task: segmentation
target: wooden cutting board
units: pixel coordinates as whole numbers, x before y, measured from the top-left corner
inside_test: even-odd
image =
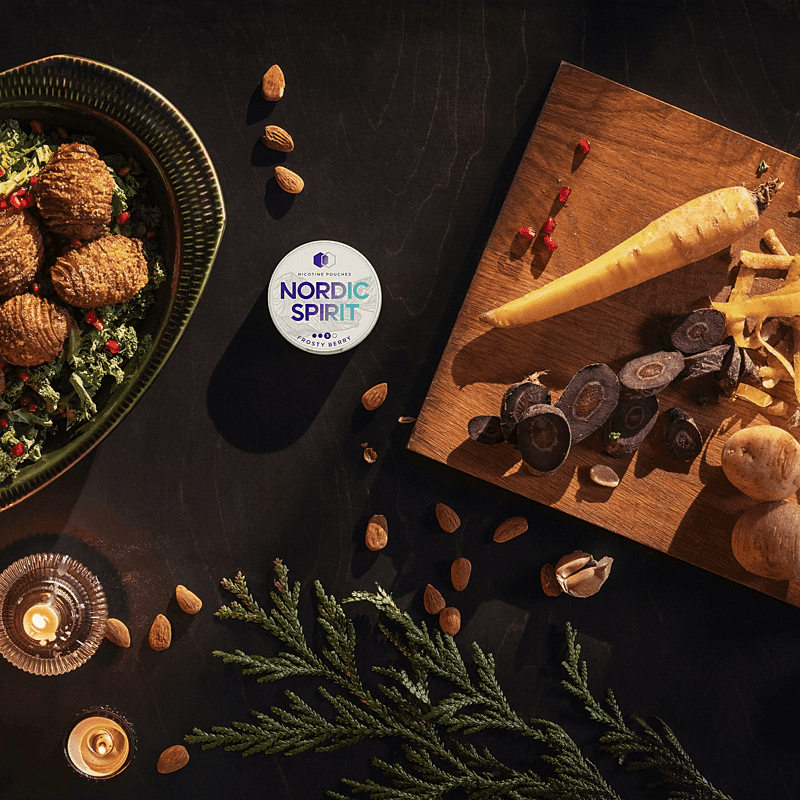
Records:
[[[760,415],[750,403],[714,398],[703,406],[697,400],[709,387],[697,382],[675,385],[660,395],[661,412],[677,404],[691,412],[707,439],[703,454],[689,466],[669,458],[663,444],[663,425],[656,426],[635,455],[615,460],[603,454],[599,432],[573,447],[566,463],[556,473],[535,477],[522,464],[517,450],[508,444],[482,445],[469,440],[466,424],[476,414],[498,414],[503,390],[532,372],[547,371],[542,380],[557,397],[578,368],[603,361],[617,372],[629,359],[661,349],[665,319],[704,304],[734,278],[740,249],[760,250],[762,233],[772,227],[790,252],[800,252],[798,216],[799,159],[582,69],[562,63],[483,254],[409,442],[410,450],[790,603],[800,606],[800,583],[758,578],[742,569],[731,554],[731,531],[740,513],[755,503],[730,486],[719,465],[726,436],[745,425],[790,423]],[[523,328],[493,329],[478,321],[480,313],[575,269],[631,235],[668,210],[712,190],[741,183],[753,189],[765,178],[780,176],[786,182],[752,233],[724,252],[591,305]],[[538,237],[532,242],[519,235],[519,228],[528,224],[539,232],[548,216],[554,216],[557,250],[551,253]],[[610,463],[622,479],[614,491],[591,483],[588,470],[596,463]],[[591,142],[591,152],[583,157],[577,145],[583,137]],[[565,205],[556,199],[562,185],[572,190]],[[762,179],[756,172],[763,159],[769,167]],[[782,383],[783,397],[792,398],[790,387]]]

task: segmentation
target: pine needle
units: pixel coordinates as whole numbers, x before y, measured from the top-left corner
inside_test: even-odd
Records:
[[[327,717],[290,689],[283,692],[288,704],[253,714],[255,722],[212,727],[208,733],[196,727],[184,740],[205,749],[220,747],[247,755],[258,753],[295,755],[307,751],[328,752],[371,739],[392,738],[401,744],[405,760],[394,763],[373,757],[373,777],[363,781],[341,779],[345,793],[329,791],[329,796],[343,800],[364,795],[374,799],[411,800],[440,798],[457,789],[473,800],[622,800],[561,726],[545,719],[522,719],[511,707],[497,679],[494,658],[473,643],[471,665],[466,664],[453,637],[414,622],[379,585],[374,592],[355,592],[340,603],[316,582],[317,622],[327,642],[319,654],[310,646],[299,620],[300,584],[288,585],[288,571],[279,559],[275,561],[275,589],[269,593],[273,606],[267,613],[250,594],[243,574],[221,583],[236,599],[216,612],[218,617],[256,623],[288,649],[273,656],[249,655],[240,650],[213,654],[263,683],[310,675],[323,681],[316,695],[329,711]],[[632,715],[633,728],[627,724],[611,690],[602,705],[590,692],[587,665],[581,660],[576,631],[567,623],[564,688],[581,701],[591,720],[605,727],[598,743],[626,770],[657,770],[662,783],[677,787],[669,793],[672,800],[731,800],[702,777],[670,728],[658,718],[654,724]],[[369,602],[384,614],[378,628],[406,663],[374,666],[371,671],[381,680],[373,692],[365,687],[356,660],[356,629],[344,613],[344,603]],[[519,771],[506,764],[485,746],[479,749],[467,738],[490,730],[514,734],[534,742],[542,774],[530,769]],[[450,690],[440,699],[432,699],[428,680],[434,676]]]

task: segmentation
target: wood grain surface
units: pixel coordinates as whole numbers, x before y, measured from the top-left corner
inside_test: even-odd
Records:
[[[465,472],[795,605],[800,605],[800,583],[763,579],[746,572],[733,558],[729,539],[737,516],[753,503],[730,485],[720,467],[721,449],[728,435],[744,425],[789,423],[759,415],[751,404],[716,397],[703,406],[697,400],[709,389],[697,381],[674,385],[659,396],[661,413],[676,404],[691,412],[706,438],[704,453],[689,466],[671,459],[665,451],[663,424],[659,423],[634,456],[613,460],[603,454],[599,432],[573,447],[566,463],[554,474],[536,477],[523,466],[517,450],[510,445],[483,446],[468,439],[467,422],[476,414],[497,414],[505,388],[533,372],[546,371],[542,379],[556,397],[579,368],[602,361],[617,371],[630,359],[662,348],[664,324],[671,316],[707,304],[709,296],[719,296],[735,277],[740,249],[758,250],[763,232],[772,227],[790,252],[798,252],[798,158],[569,64],[562,63],[489,239],[409,442],[409,449]],[[645,226],[651,220],[694,197],[722,187],[742,184],[755,189],[761,160],[770,165],[765,177],[781,177],[786,183],[753,231],[730,249],[592,305],[522,328],[492,329],[479,321],[480,312],[534,289],[582,265]],[[548,215],[554,217],[557,249],[551,253],[538,237],[532,242],[519,235],[519,227],[529,225],[539,232]],[[589,480],[589,469],[596,463],[610,463],[622,479],[614,491],[596,485]],[[556,200],[561,185],[573,190],[565,205]],[[583,157],[577,145],[581,137],[591,141],[591,152]]]

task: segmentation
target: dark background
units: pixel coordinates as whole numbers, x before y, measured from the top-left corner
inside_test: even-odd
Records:
[[[430,581],[446,591],[449,562],[461,554],[474,562],[472,581],[458,601],[465,623],[456,641],[466,655],[473,640],[496,655],[501,683],[519,713],[552,718],[567,729],[625,799],[665,795],[644,787],[654,776],[624,774],[595,746],[599,731],[559,685],[565,621],[577,627],[596,695],[612,687],[624,712],[664,718],[709,781],[738,800],[800,797],[800,762],[795,721],[800,711],[799,610],[472,479],[405,450],[410,428],[395,421],[419,410],[486,240],[562,59],[796,155],[800,144],[800,14],[795,0],[472,2],[148,2],[28,0],[6,8],[0,69],[59,52],[89,57],[128,71],[158,90],[186,116],[208,148],[222,184],[228,216],[225,236],[204,296],[174,355],[143,399],[99,448],[56,482],[0,517],[1,567],[28,553],[51,550],[72,554],[97,573],[108,594],[112,614],[129,624],[134,644],[126,651],[105,642],[85,667],[57,678],[34,677],[0,661],[0,796],[4,798],[320,798],[343,777],[366,778],[371,755],[397,756],[393,743],[365,744],[329,755],[251,756],[191,748],[188,767],[165,777],[154,769],[159,753],[193,729],[248,719],[250,711],[281,703],[282,685],[261,685],[211,656],[214,649],[269,653],[276,648],[255,626],[215,619],[213,611],[228,600],[219,580],[243,571],[255,596],[266,602],[273,558],[284,558],[292,578],[303,582],[304,620],[311,629],[313,579],[338,597],[381,584],[418,620],[423,619],[422,588]],[[383,312],[370,338],[351,352],[329,357],[304,354],[283,341],[268,319],[264,291],[276,263],[295,246],[314,239],[336,239],[359,249],[375,265],[384,289]],[[76,712],[94,704],[110,704],[129,716],[138,734],[138,754],[127,772],[110,782],[93,784],[69,772],[60,749],[63,732]],[[600,594],[588,600],[543,597],[537,576],[541,565],[575,549],[615,558],[612,576]],[[368,607],[349,607],[364,640],[363,665],[392,662]],[[146,644],[147,629],[158,612],[171,617],[176,633],[170,650],[154,654]],[[286,96],[272,107],[259,98],[260,77],[275,62],[287,74]],[[269,122],[292,133],[297,149],[284,157],[263,149],[258,137]],[[275,163],[284,163],[307,181],[305,191],[288,203],[271,178]],[[370,514],[389,519],[390,545],[377,555],[366,550],[362,536]],[[496,524],[517,513],[529,518],[531,531],[503,546],[490,540]],[[204,599],[204,610],[191,619],[177,609],[172,592],[182,582]],[[387,403],[369,416],[359,406],[362,391],[384,380],[390,385]],[[432,510],[438,501],[456,508],[464,523],[453,536],[439,530]],[[379,453],[373,466],[360,457],[365,440]],[[315,686],[291,685],[311,700]]]

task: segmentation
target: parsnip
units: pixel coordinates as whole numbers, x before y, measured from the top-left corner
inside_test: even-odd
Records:
[[[496,327],[519,326],[545,319],[605,298],[655,277],[705,258],[733,244],[755,225],[782,182],[772,179],[752,192],[741,186],[724,188],[696,198],[666,213],[640,231],[589,263],[523,296],[481,314],[481,320]]]

